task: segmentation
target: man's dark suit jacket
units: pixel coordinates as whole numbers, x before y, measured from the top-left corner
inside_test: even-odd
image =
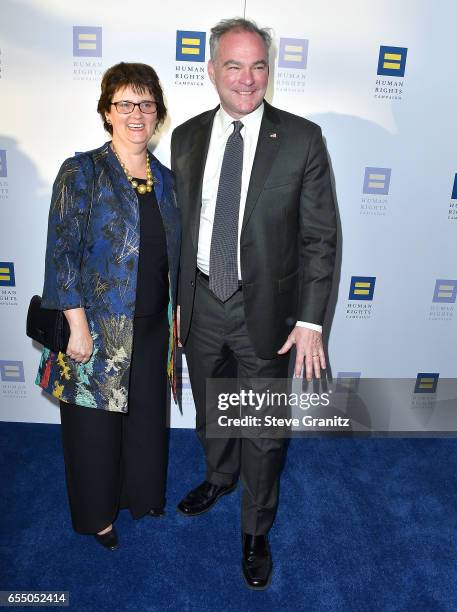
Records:
[[[319,126],[305,119],[275,108],[266,102],[248,190],[240,241],[241,270],[246,321],[250,340],[258,357],[268,359],[275,357],[297,320],[322,324],[330,292],[336,244],[336,222],[327,155]],[[181,306],[181,342],[185,343],[190,328],[195,290],[197,252],[204,170],[216,108],[192,118],[174,130],[171,143],[172,169],[175,173],[178,204],[181,210],[183,231],[178,302]]]

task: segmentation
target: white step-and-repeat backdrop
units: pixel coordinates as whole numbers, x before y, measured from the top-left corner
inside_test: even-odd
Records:
[[[334,176],[341,227],[341,269],[337,277],[330,319],[329,355],[333,376],[419,379],[418,384],[427,393],[434,391],[439,379],[455,377],[457,269],[457,126],[457,81],[455,35],[457,4],[452,0],[385,0],[376,4],[362,0],[288,0],[284,2],[203,0],[170,0],[164,3],[77,0],[74,4],[57,0],[2,0],[0,12],[0,421],[59,422],[58,408],[34,383],[40,352],[24,334],[26,313],[30,296],[42,290],[47,218],[52,182],[62,161],[76,152],[98,147],[107,139],[96,111],[102,71],[121,60],[150,63],[158,72],[166,94],[170,118],[154,142],[158,158],[167,165],[172,127],[218,103],[206,71],[210,27],[222,18],[245,15],[273,29],[274,41],[268,97],[272,104],[320,123],[327,143]],[[188,377],[183,369],[184,412],[172,407],[172,426],[193,427],[194,413]],[[186,53],[187,39],[193,39],[193,54]]]

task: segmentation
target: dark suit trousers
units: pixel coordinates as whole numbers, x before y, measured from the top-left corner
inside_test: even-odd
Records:
[[[199,274],[197,278],[195,298],[191,326],[185,349],[193,395],[196,406],[196,429],[205,453],[207,470],[206,479],[217,485],[231,485],[240,477],[243,486],[242,511],[242,528],[244,532],[254,535],[266,534],[272,526],[278,505],[279,479],[283,461],[284,440],[259,438],[209,438],[205,437],[206,411],[206,378],[235,378],[239,376],[266,378],[287,378],[289,355],[267,360],[257,357],[250,341],[245,321],[243,295],[242,288],[223,304],[209,289],[207,280]],[[216,406],[210,406],[207,410],[216,411]]]
[[[168,343],[168,320],[166,308],[162,314],[134,319],[134,343],[129,390],[129,412],[125,414],[75,405],[61,402],[61,426],[68,493],[73,527],[79,533],[93,534],[101,530],[114,521],[120,508],[129,508],[134,518],[140,518],[152,508],[162,508],[165,504],[165,494],[168,448],[167,411],[167,383],[166,370]]]

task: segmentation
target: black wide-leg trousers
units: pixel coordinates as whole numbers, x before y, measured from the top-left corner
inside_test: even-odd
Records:
[[[242,288],[223,304],[209,289],[208,280],[198,273],[191,327],[185,347],[185,351],[196,410],[196,430],[204,450],[206,461],[206,479],[214,484],[228,486],[240,479],[243,486],[242,509],[242,531],[252,535],[262,535],[268,533],[273,523],[278,504],[279,482],[285,444],[283,439],[259,438],[209,438],[205,435],[207,410],[211,411],[210,417],[213,421],[217,406],[207,406],[206,395],[206,379],[211,378],[235,378],[239,377],[262,378],[287,378],[289,354],[269,360],[261,359],[256,355],[249,338],[245,320]]]
[[[134,519],[144,516],[151,508],[164,508],[168,451],[167,408],[167,378],[166,373],[168,342],[168,319],[166,310],[159,315],[135,318],[134,325],[133,351],[130,376],[128,413],[123,414],[61,402],[61,427],[68,495],[73,527],[78,533],[93,534],[102,530],[115,520],[120,508],[129,508]]]

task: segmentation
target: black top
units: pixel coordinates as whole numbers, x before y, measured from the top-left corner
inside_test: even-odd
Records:
[[[141,195],[137,192],[139,205],[140,221],[140,242],[137,283],[135,313],[135,317],[151,316],[161,312],[168,306],[169,294],[168,263],[165,232],[154,189]],[[146,183],[140,179],[134,179],[141,183]]]

